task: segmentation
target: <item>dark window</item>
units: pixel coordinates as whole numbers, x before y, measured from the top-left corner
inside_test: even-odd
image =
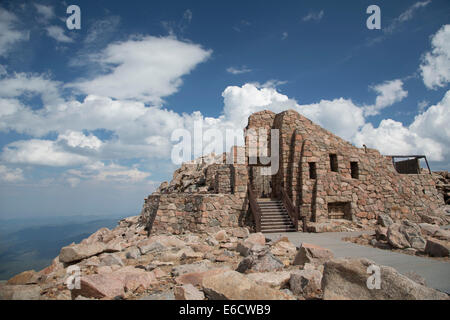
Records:
[[[316,174],[316,163],[314,162],[309,162],[309,178],[312,179],[316,179],[317,175]]]
[[[351,168],[351,177],[354,179],[359,179],[359,171],[358,162],[350,162]]]
[[[350,202],[331,202],[333,203],[328,203],[328,218],[331,219],[346,219],[351,220],[351,206]]]
[[[338,164],[337,155],[335,154],[331,154],[329,155],[330,159],[330,167],[331,171],[336,172],[338,172]]]

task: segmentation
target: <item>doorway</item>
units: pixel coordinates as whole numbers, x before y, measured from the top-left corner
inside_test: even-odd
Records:
[[[250,181],[252,186],[255,191],[258,198],[271,198],[272,196],[272,176],[270,175],[262,175],[260,170],[264,167],[262,166],[251,166],[250,169]]]

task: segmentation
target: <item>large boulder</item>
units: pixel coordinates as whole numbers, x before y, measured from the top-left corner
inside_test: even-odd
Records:
[[[420,223],[419,226],[420,227],[423,234],[442,240],[449,241],[450,239],[450,231],[448,230],[442,229],[440,226],[427,223]]]
[[[276,271],[281,270],[284,266],[284,264],[270,252],[267,249],[260,252],[250,255],[246,257],[240,262],[236,271],[243,273],[248,272],[263,272]]]
[[[29,270],[18,274],[13,277],[7,281],[8,286],[9,285],[23,285],[37,283],[37,282],[39,275],[33,270]]]
[[[123,296],[125,291],[129,292],[133,292],[140,287],[147,289],[152,283],[156,283],[157,280],[153,272],[147,272],[144,270],[135,268],[131,266],[126,266],[114,272],[82,276],[80,280],[80,288],[72,290],[75,296],[80,295],[89,298],[96,298],[98,299],[103,298],[112,299],[118,296]]]
[[[400,223],[395,223],[390,225],[387,231],[387,236],[389,244],[393,247],[399,249],[403,249],[411,247],[409,242],[406,238],[404,234],[401,232],[402,226]]]
[[[125,254],[127,259],[138,259],[141,255],[141,253],[138,247],[134,246],[133,246],[129,248],[128,249]]]
[[[450,243],[448,242],[438,240],[434,240],[428,239],[426,243],[425,252],[426,253],[431,256],[436,257],[448,257],[449,255],[450,247]]]
[[[301,295],[306,299],[317,299],[321,297],[322,293],[321,287],[322,273],[317,270],[306,269],[293,272],[290,277],[289,281],[290,289],[294,294]]]
[[[285,288],[289,282],[291,276],[290,272],[286,271],[281,271],[277,272],[271,272],[251,273],[246,276],[251,280],[260,285],[268,286],[274,288],[278,289]]]
[[[138,243],[138,247],[142,254],[145,254],[149,252],[156,251],[162,251],[168,248],[173,247],[181,249],[185,247],[186,243],[175,236],[160,235],[156,235],[149,238]],[[154,243],[159,243],[157,244],[151,245]]]
[[[205,297],[203,292],[199,290],[191,284],[185,284],[187,285],[178,286],[174,288],[174,295],[176,300],[204,300]]]
[[[306,263],[321,264],[330,259],[334,257],[333,253],[328,249],[315,245],[307,243],[302,243],[300,249],[294,259],[293,265],[298,265],[302,266]]]
[[[85,245],[89,245],[97,242],[101,242],[105,243],[111,240],[111,236],[112,232],[107,228],[102,228],[91,234],[88,238],[82,239],[81,244]]]
[[[288,256],[295,255],[297,251],[297,249],[294,244],[291,243],[287,237],[283,237],[275,241],[271,247],[271,251],[274,255],[279,256]]]
[[[101,242],[94,242],[90,244],[86,244],[70,245],[62,248],[60,252],[59,257],[60,262],[65,263],[69,263],[79,261],[101,253],[106,250],[106,245]]]
[[[236,249],[243,257],[248,256],[254,248],[260,248],[265,246],[265,239],[264,235],[260,232],[258,233],[253,233],[249,235],[246,239],[238,243]]]
[[[158,241],[150,240],[145,240],[138,243],[137,246],[140,252],[140,254],[144,255],[149,253],[160,252],[164,251],[168,248]]]
[[[426,242],[424,238],[422,236],[421,229],[418,224],[412,222],[408,220],[403,220],[400,229],[400,233],[401,231],[409,243],[411,247],[417,250],[422,251],[425,249]]]
[[[0,300],[39,300],[40,296],[41,288],[37,285],[10,285],[0,284]]]
[[[338,259],[328,261],[324,264],[324,268],[322,281],[323,299],[328,300],[417,300],[448,300],[448,295],[420,284],[399,273],[393,268],[385,266],[378,266],[380,269],[380,289],[375,288],[371,289],[368,288],[369,277],[373,276],[368,267],[375,266],[374,262],[364,258]]]
[[[375,230],[376,238],[376,240],[381,241],[387,241],[387,230],[389,230],[385,227],[381,227],[383,226],[378,225]]]
[[[76,296],[80,295],[84,297],[91,298],[96,298],[98,299],[103,298],[112,299],[118,296],[124,296],[124,286],[122,280],[112,275],[112,273],[103,273],[101,274],[97,274],[89,275],[81,277],[80,282],[80,288],[73,289],[72,293]]]
[[[379,214],[377,220],[378,224],[382,226],[383,227],[387,228],[394,223],[392,219],[389,215],[385,214]]]
[[[99,266],[114,266],[112,265],[124,266],[124,264],[121,258],[116,254],[105,254],[104,256],[100,257],[100,262]]]
[[[221,268],[215,268],[207,270],[208,271],[198,272],[186,273],[174,279],[177,284],[184,284],[201,285],[203,281],[204,278],[207,277],[225,272],[230,270],[229,266],[225,266]]]
[[[209,299],[218,300],[292,300],[293,298],[285,293],[268,287],[259,285],[249,279],[245,276],[235,271],[229,271],[204,278],[202,284],[203,290]]]
[[[167,290],[165,291],[160,293],[156,293],[140,297],[139,300],[175,300],[175,297],[173,291],[169,290]]]
[[[140,216],[141,215],[136,215],[138,216],[133,216],[127,217],[121,220],[120,220],[118,224],[123,227],[129,228],[130,227],[137,224],[139,222]]]
[[[208,260],[204,260],[190,264],[184,264],[176,266],[172,269],[172,275],[176,277],[187,273],[194,273],[203,272],[209,269],[213,268],[213,267],[212,263]]]

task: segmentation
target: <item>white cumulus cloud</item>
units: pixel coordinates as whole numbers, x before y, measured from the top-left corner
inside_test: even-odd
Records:
[[[69,130],[64,133],[58,136],[58,141],[65,141],[69,147],[76,148],[78,147],[83,148],[94,149],[96,150],[100,148],[103,142],[95,136],[91,134],[88,136],[81,132]]]
[[[66,166],[77,165],[87,163],[90,161],[88,157],[73,153],[68,152],[59,147],[55,141],[47,140],[32,139],[28,140],[19,140],[6,145],[3,149],[1,159],[6,162],[13,163],[52,166]]]
[[[4,165],[0,165],[0,181],[9,182],[19,182],[24,180],[24,178],[22,169],[18,168],[12,169]]]
[[[46,28],[46,29],[48,36],[54,39],[59,42],[69,43],[74,41],[73,40],[73,39],[66,35],[63,28],[59,26],[52,25],[47,27]]]
[[[387,81],[383,83],[369,87],[373,90],[378,94],[376,98],[375,104],[370,106],[365,107],[365,115],[374,115],[379,114],[380,110],[392,105],[403,100],[403,99],[407,97],[408,93],[407,91],[403,89],[403,81],[398,79],[395,80]]]
[[[431,52],[427,52],[423,57],[420,67],[421,73],[425,86],[430,89],[436,89],[440,87],[445,87],[450,80],[450,24],[447,24],[440,28],[440,29],[432,38],[431,42],[432,48]]]
[[[207,60],[211,54],[211,50],[206,50],[196,44],[180,41],[171,37],[138,36],[125,41],[111,44],[99,54],[91,57],[93,63],[97,64],[107,72],[88,80],[82,80],[70,85],[87,94],[92,94],[120,99],[132,99],[156,104],[160,104],[163,98],[176,92],[182,83],[182,76],[190,73],[198,64]]]

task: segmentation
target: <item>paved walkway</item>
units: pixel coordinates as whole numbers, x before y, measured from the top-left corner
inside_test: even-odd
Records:
[[[341,240],[342,238],[350,236],[357,236],[364,232],[347,232],[313,233],[289,232],[287,233],[269,233],[264,235],[268,238],[275,239],[281,236],[287,236],[291,242],[298,246],[303,242],[315,244],[329,249],[334,253],[335,257],[365,257],[381,265],[391,266],[401,273],[404,274],[408,272],[413,271],[423,277],[426,281],[427,285],[436,289],[450,294],[450,262],[439,261],[433,259],[414,256],[366,246],[359,245]]]

